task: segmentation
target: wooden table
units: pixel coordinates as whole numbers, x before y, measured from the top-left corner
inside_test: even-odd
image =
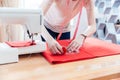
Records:
[[[51,64],[43,57],[39,54],[33,54],[31,55],[26,55],[20,56],[20,61],[17,63],[2,65],[0,65],[0,80],[117,80],[115,79],[120,80],[120,55],[117,55],[105,57],[97,58],[86,60],[77,61],[73,62],[58,64]]]

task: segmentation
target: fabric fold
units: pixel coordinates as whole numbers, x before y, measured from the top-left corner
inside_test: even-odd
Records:
[[[43,54],[43,55],[49,62],[53,64],[62,63],[75,61],[82,60],[90,59],[100,57],[114,55],[120,54],[120,45],[115,44],[107,42],[94,38],[86,38],[86,39],[82,47],[80,48],[79,53],[67,53],[63,55],[61,55],[57,56],[59,55],[54,56],[56,55],[53,56],[51,52],[47,49]],[[58,42],[63,46],[66,46],[72,41],[68,40],[59,40]]]
[[[33,45],[36,45],[36,43],[31,41],[15,41],[11,42],[7,42],[5,43],[12,47],[25,47]]]

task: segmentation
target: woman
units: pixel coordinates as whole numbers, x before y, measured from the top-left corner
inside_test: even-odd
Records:
[[[53,54],[61,54],[63,53],[62,46],[55,40],[61,31],[63,32],[62,37],[61,35],[60,39],[69,39],[70,37],[70,26],[68,26],[69,23],[72,18],[73,18],[79,13],[82,6],[80,5],[84,5],[84,7],[85,7],[87,11],[88,21],[88,25],[89,27],[85,30],[83,34],[81,34],[73,40],[72,41],[68,46],[67,49],[68,52],[75,52],[79,50],[79,49],[82,45],[85,38],[91,36],[96,30],[94,14],[93,9],[94,11],[93,6],[93,0],[44,0],[41,6],[42,9],[45,17],[43,31],[42,35],[44,39],[45,39],[48,44],[48,46],[50,50]],[[82,27],[84,27],[83,25]]]

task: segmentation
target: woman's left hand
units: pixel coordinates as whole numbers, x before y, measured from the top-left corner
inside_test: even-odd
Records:
[[[81,35],[76,38],[68,45],[67,50],[69,53],[73,52],[77,52],[75,53],[79,52],[79,50],[83,43],[85,38],[85,37]]]

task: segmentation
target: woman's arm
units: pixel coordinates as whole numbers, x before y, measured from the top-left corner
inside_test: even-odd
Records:
[[[92,34],[96,31],[96,27],[94,13],[94,9],[93,2],[92,1],[94,0],[84,0],[85,4],[84,2],[85,6],[86,10],[87,10],[88,22],[88,28],[79,36],[78,36],[68,45],[67,50],[69,52],[78,52],[80,47],[81,47],[86,37],[89,36],[94,35]],[[84,26],[83,25],[83,27],[84,27]]]
[[[96,30],[96,25],[94,13],[94,7],[93,0],[85,0],[85,7],[87,11],[88,23],[88,28],[84,31],[83,35],[85,36],[89,36],[93,35]]]
[[[43,13],[44,17],[45,15],[51,6],[54,0],[43,0],[40,6],[41,10],[42,8]],[[49,34],[44,25],[42,28],[42,35],[45,39],[47,43],[48,42],[52,40],[53,40],[52,36]]]
[[[49,34],[44,25],[42,28],[42,33],[41,34],[48,44],[49,50],[54,54],[62,54],[63,53],[62,46]],[[40,6],[43,11],[43,15],[45,16],[47,12],[53,3],[53,1],[56,1],[54,0],[44,0],[41,5],[42,6]]]

